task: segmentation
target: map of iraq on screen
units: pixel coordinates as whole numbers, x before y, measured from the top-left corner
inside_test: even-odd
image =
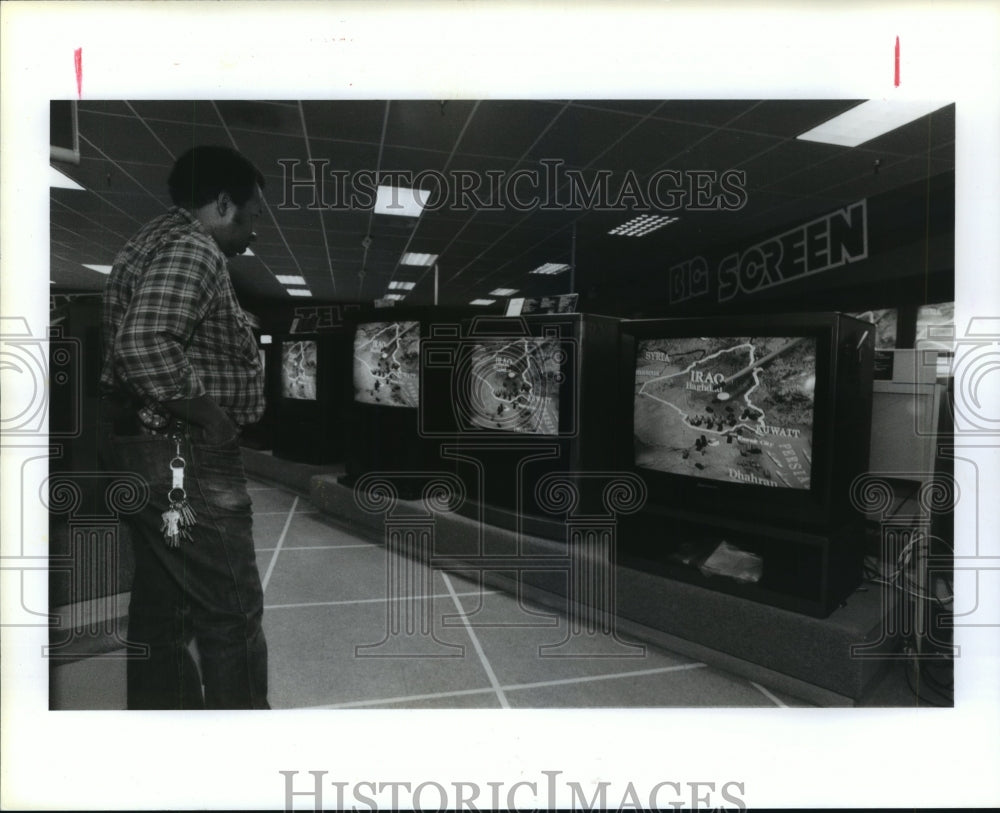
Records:
[[[282,396],[294,400],[317,400],[317,342],[310,340],[288,341],[282,343]]]
[[[358,325],[354,338],[353,359],[354,400],[360,403],[388,406],[415,408],[419,406],[419,358],[420,324],[417,320],[398,322],[373,322]]]
[[[767,487],[809,490],[812,464],[812,446],[816,375],[816,339],[809,337],[688,337],[640,340],[637,345],[634,398],[634,440],[635,464],[642,468],[700,478]]]
[[[559,386],[564,374],[565,353],[561,350],[558,338],[514,338],[507,340],[479,342],[472,348],[464,371],[465,391],[461,400],[473,425],[486,429],[545,435],[557,435],[559,431]]]

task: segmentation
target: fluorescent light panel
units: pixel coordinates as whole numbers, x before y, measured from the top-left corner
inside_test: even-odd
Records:
[[[546,263],[528,272],[532,274],[551,275],[562,273],[569,270],[570,266],[568,264]]]
[[[439,259],[437,254],[407,252],[402,255],[400,260],[400,264],[413,266],[430,267]]]
[[[504,288],[497,288],[490,292],[490,295],[494,296],[503,297],[509,297],[518,292],[518,289]]]
[[[412,281],[390,281],[388,285],[388,289],[404,290],[408,291],[413,289],[415,287],[416,283]]]
[[[287,288],[287,293],[292,296],[305,297],[311,297],[312,295],[310,289],[300,288]]]
[[[304,277],[296,275],[276,275],[276,280],[283,285],[294,285],[305,286],[306,284]]]
[[[947,104],[939,101],[910,101],[877,99],[866,101],[814,128],[798,136],[797,139],[848,147],[854,147],[885,134],[943,107]]]
[[[49,172],[49,186],[51,187],[86,191],[85,188],[55,168],[50,165]]]
[[[83,264],[87,268],[102,274],[107,275],[111,273],[112,267],[111,265]]]
[[[384,296],[384,299],[392,301],[400,301],[405,299],[405,294],[393,293],[389,293]]]
[[[471,300],[469,304],[474,305],[478,305],[482,306],[491,305],[495,303],[495,299],[488,299],[480,298]]]
[[[378,186],[377,191],[376,202],[373,210],[375,214],[412,217],[419,217],[430,196],[430,191],[400,187]]]
[[[609,231],[608,235],[641,237],[678,220],[676,216],[664,215],[655,215],[645,214],[634,218]]]

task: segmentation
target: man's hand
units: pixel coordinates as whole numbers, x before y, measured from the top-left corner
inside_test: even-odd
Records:
[[[214,400],[207,396],[201,396],[196,398],[162,402],[163,406],[177,417],[200,428],[205,442],[212,445],[220,445],[232,440],[238,435],[238,428]]]
[[[236,425],[227,417],[222,421],[216,422],[202,428],[204,442],[210,445],[222,445],[231,441],[237,437],[239,431]]]

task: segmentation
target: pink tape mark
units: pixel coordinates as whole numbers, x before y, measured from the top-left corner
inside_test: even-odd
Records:
[[[894,72],[894,86],[899,88],[900,82],[900,43],[898,35],[895,41]]]
[[[82,48],[76,48],[74,54],[75,69],[78,94],[78,98],[82,98],[82,81],[83,77],[82,66]]]

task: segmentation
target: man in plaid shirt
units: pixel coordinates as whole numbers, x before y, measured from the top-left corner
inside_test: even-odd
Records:
[[[118,254],[106,286],[103,310],[104,364],[101,377],[110,461],[117,469],[139,473],[149,486],[149,502],[132,522],[136,569],[129,611],[129,641],[147,648],[147,654],[131,656],[128,665],[128,708],[267,708],[267,651],[261,624],[263,601],[252,536],[252,511],[239,445],[240,426],[258,421],[264,410],[263,375],[253,334],[233,289],[225,259],[245,251],[254,237],[254,220],[261,214],[263,176],[245,157],[226,147],[195,147],[178,159],[167,181],[174,206],[141,229]]]

